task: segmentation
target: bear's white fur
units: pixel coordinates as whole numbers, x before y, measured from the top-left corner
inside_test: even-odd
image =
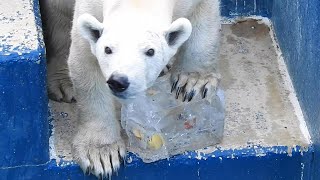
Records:
[[[216,68],[219,45],[220,19],[219,0],[76,0],[71,35],[70,53],[68,59],[69,70],[74,87],[75,95],[79,109],[79,128],[73,140],[73,154],[75,159],[84,171],[90,172],[99,177],[109,176],[120,167],[120,158],[125,157],[125,146],[120,134],[119,118],[116,109],[115,95],[122,99],[134,98],[135,94],[142,91],[151,86],[160,73],[168,64],[172,65],[172,88],[177,98],[190,101],[192,97],[198,95],[204,98],[212,95],[217,85],[219,77],[216,72]],[[128,88],[120,92],[111,91],[107,83],[113,73],[119,73],[125,75],[129,84]],[[61,5],[66,2],[69,0],[60,0]],[[148,53],[151,48],[154,53]]]

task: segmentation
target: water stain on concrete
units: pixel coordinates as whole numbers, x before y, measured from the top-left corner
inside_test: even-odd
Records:
[[[267,105],[269,108],[269,112],[272,118],[275,118],[282,119],[285,113],[285,109],[281,95],[281,93],[279,90],[279,88],[276,80],[273,76],[269,76],[266,78],[267,82],[267,88],[268,94]]]
[[[232,44],[236,44],[237,42],[237,41],[233,36],[229,35],[227,37],[227,43]]]
[[[230,73],[229,66],[229,62],[226,58],[228,57],[225,55],[221,55],[220,58],[218,66],[219,70],[221,70],[224,72],[220,72],[223,74],[223,81],[221,81],[221,85],[223,89],[227,89],[233,82],[234,80],[232,74]]]
[[[267,25],[261,24],[259,24],[257,20],[251,19],[244,21],[239,21],[231,26],[232,33],[237,36],[239,37],[243,37],[245,38],[258,40],[267,37],[269,34],[270,29]]]

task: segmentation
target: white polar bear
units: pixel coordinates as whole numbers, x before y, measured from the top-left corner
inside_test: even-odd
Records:
[[[75,95],[79,109],[79,128],[73,140],[73,154],[75,159],[84,171],[92,173],[100,178],[109,176],[120,167],[120,161],[125,155],[125,146],[120,134],[119,116],[116,112],[116,105],[115,96],[123,100],[133,98],[138,93],[151,86],[159,75],[168,65],[172,65],[172,90],[177,98],[189,101],[196,95],[204,98],[213,94],[219,79],[216,70],[220,37],[220,19],[219,0],[76,0],[71,35],[71,43],[68,63],[70,74],[74,87]]]

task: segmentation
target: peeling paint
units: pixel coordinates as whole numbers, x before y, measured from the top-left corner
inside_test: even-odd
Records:
[[[222,11],[222,15],[226,17],[232,17],[245,16],[260,15],[264,17],[271,17],[272,13],[272,10],[273,0],[249,0],[251,1],[245,0],[222,0],[221,3]]]
[[[132,158],[133,157],[129,156],[126,161],[126,162],[130,164],[131,162],[132,164]]]
[[[30,164],[31,165],[24,165],[14,166],[4,167],[0,167],[0,170],[6,170],[10,169],[23,168],[38,167],[45,166],[43,165],[47,165],[51,162],[48,162],[46,163],[34,165]]]
[[[54,118],[52,113],[51,110],[51,106],[52,105],[48,104],[49,112],[49,117],[48,117],[51,128],[51,133],[49,139],[49,147],[50,159],[54,159],[58,162],[56,163],[59,164],[60,160],[57,155],[56,153],[55,142],[55,130],[53,126],[53,122],[52,122]]]
[[[301,163],[301,178],[299,179],[304,180],[304,170],[305,166],[304,163]]]
[[[240,158],[244,156],[263,157],[266,156],[271,153],[278,154],[285,154],[289,157],[293,157],[293,152],[295,153],[299,152],[302,157],[304,153],[309,152],[309,147],[294,146],[294,147],[279,146],[265,147],[254,145],[256,146],[243,148],[229,149],[206,149],[198,150],[194,152],[189,152],[189,154],[188,158],[194,158],[198,160],[206,160],[209,158],[218,158],[221,160],[225,158],[228,159],[236,159]]]
[[[29,0],[20,0],[19,2],[15,1],[0,1],[0,12],[7,12],[5,13],[0,13],[0,25],[1,29],[0,34],[0,42],[6,42],[4,43],[0,43],[0,54],[7,56],[11,55],[12,53],[16,53],[20,55],[31,52],[33,50],[37,49],[39,45],[38,36],[38,29],[34,27],[38,26],[34,20],[33,5],[33,1]]]

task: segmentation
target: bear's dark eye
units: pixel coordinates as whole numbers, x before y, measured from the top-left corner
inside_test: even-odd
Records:
[[[112,54],[112,51],[110,47],[105,47],[105,53],[108,54]]]
[[[154,49],[149,49],[145,54],[150,57],[152,57],[154,55],[155,51]]]

